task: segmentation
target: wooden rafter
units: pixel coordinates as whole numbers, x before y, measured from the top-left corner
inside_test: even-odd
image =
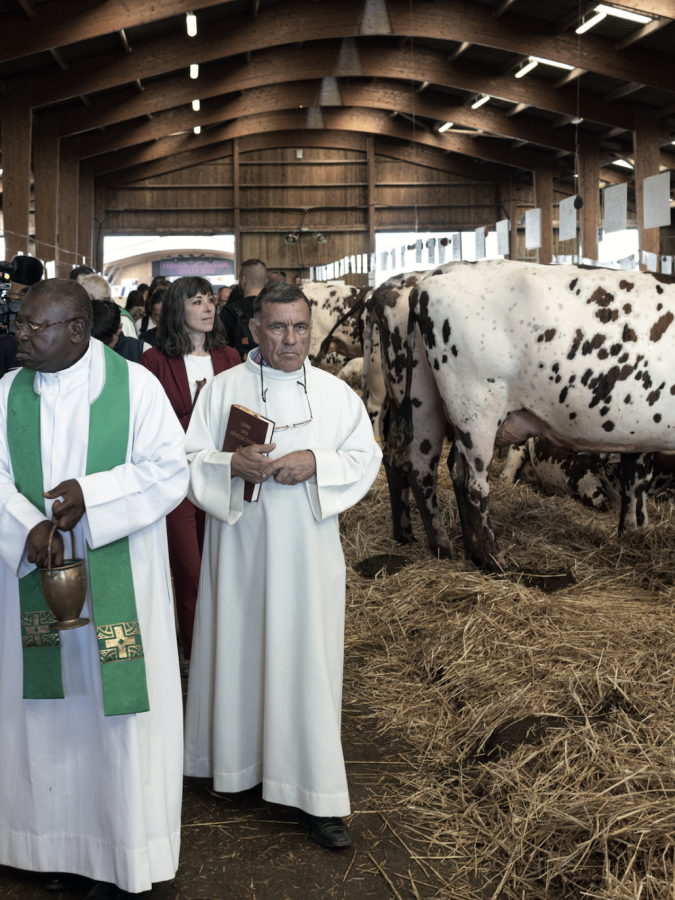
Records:
[[[518,168],[531,169],[549,158],[548,154],[522,151],[516,153],[495,141],[477,139],[473,140],[465,135],[455,135],[450,132],[436,134],[418,129],[414,134],[408,125],[392,119],[389,113],[376,110],[345,108],[323,109],[326,128],[384,135],[468,156]],[[198,135],[180,135],[114,153],[104,154],[95,158],[94,168],[97,175],[188,151],[194,148],[268,130],[304,130],[306,121],[304,111],[294,110],[241,118],[236,121],[209,130]]]
[[[269,6],[255,19],[243,14],[214,21],[196,44],[183,30],[137,43],[137,53],[121,58],[112,52],[81,57],[72,63],[69,71],[46,82],[37,76],[33,95],[35,105],[46,105],[86,92],[105,90],[140,78],[153,77],[185,67],[194,62],[205,62],[222,58],[223,46],[236,46],[239,54],[286,44],[357,35],[363,0],[343,0],[338,4],[318,4],[312,0],[288,0],[284,3]],[[510,12],[496,21],[489,7],[466,0],[455,0],[452,16],[447,16],[438,4],[422,4],[411,21],[417,37],[485,44],[525,55],[535,54],[613,77],[639,81],[650,86],[672,92],[671,55],[634,46],[629,54],[617,54],[613,43],[605,38],[588,34],[579,42],[576,35],[554,34],[551,24]],[[409,0],[387,0],[393,34],[407,34],[411,26]]]
[[[283,131],[247,136],[240,139],[239,153],[274,148],[304,146],[366,151],[366,134],[327,130],[323,131]],[[111,187],[154,177],[184,168],[226,157],[232,155],[232,140],[203,147],[177,157],[169,157],[150,163],[123,170],[106,177],[106,183]],[[411,148],[376,137],[375,142],[375,154],[443,171],[476,180],[475,164],[458,157],[450,157],[431,148],[420,146]],[[508,175],[509,169],[488,164],[480,168],[481,180],[495,182]]]
[[[576,89],[554,90],[550,82],[535,78],[519,79],[502,75],[500,69],[466,59],[454,64],[449,63],[444,53],[428,48],[418,48],[414,55],[402,50],[370,46],[359,47],[358,67],[361,76],[429,82],[469,91],[489,93],[517,104],[540,107],[562,115],[575,115],[577,110]],[[200,72],[199,85],[200,99],[271,84],[331,76],[335,74],[341,46],[339,41],[311,42],[300,50],[293,47],[276,48],[261,52],[246,66],[241,59],[230,59]],[[182,69],[180,73],[149,81],[143,95],[139,96],[127,87],[92,100],[92,108],[84,115],[78,110],[62,109],[62,136],[108,125],[190,102],[194,97],[195,84]],[[633,128],[633,106],[628,103],[605,103],[601,94],[584,91],[579,99],[579,115],[586,120],[598,122],[608,127]]]
[[[32,9],[31,22],[27,22],[25,13],[9,12],[0,16],[0,27],[13,38],[0,48],[0,63],[26,55],[27,48],[31,54],[47,50],[55,46],[63,46],[191,11],[236,2],[236,0],[163,0],[159,3],[148,0],[136,0],[132,4],[125,0],[106,0],[105,5],[95,0],[61,0],[57,2],[40,4],[37,16],[30,0],[17,0],[24,10]]]
[[[251,115],[257,115],[281,109],[289,110],[314,106],[321,87],[321,81],[304,81],[254,88],[238,96],[217,97],[202,101],[200,111],[196,113],[187,105],[157,114],[151,122],[140,120],[120,124],[108,129],[104,135],[92,132],[81,137],[80,151],[82,158],[119,150],[137,144],[154,140],[183,131],[190,132],[195,124],[203,127]],[[461,127],[477,129],[507,138],[523,141],[570,153],[575,149],[574,133],[542,127],[541,120],[525,116],[514,120],[501,110],[487,106],[474,110],[462,105],[450,103],[448,95],[429,90],[413,99],[406,85],[393,83],[357,83],[346,79],[337,83],[345,106],[393,111],[453,122]]]

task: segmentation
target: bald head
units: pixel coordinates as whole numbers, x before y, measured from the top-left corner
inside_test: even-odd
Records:
[[[88,337],[93,326],[93,313],[91,300],[85,288],[77,282],[69,279],[54,278],[41,281],[31,287],[25,297],[22,304],[22,310],[29,299],[40,307],[63,311],[65,317],[72,317],[81,319],[85,327]]]
[[[17,330],[17,361],[24,367],[43,372],[57,372],[70,367],[85,353],[88,346],[93,320],[92,304],[86,291],[81,285],[68,279],[49,279],[32,286],[23,300],[16,318]]]

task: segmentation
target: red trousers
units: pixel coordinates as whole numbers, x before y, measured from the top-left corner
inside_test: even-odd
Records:
[[[173,577],[176,600],[177,617],[182,641],[184,659],[190,659],[199,582],[205,523],[205,514],[186,498],[166,519],[170,562]]]

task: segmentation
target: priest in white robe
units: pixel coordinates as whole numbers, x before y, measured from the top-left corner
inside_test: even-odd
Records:
[[[164,517],[184,499],[188,484],[183,432],[160,384],[146,369],[121,358],[89,335],[92,322],[91,303],[83,287],[72,280],[54,279],[38,284],[27,293],[17,318],[18,358],[23,367],[0,379],[0,864],[37,872],[78,874],[97,881],[88,897],[109,900],[151,890],[152,883],[173,879],[178,864],[182,786],[182,705]],[[74,528],[75,554],[86,559],[89,584],[94,585],[92,559],[107,561],[110,547],[124,555],[102,575],[111,618],[103,626],[98,590],[88,589],[82,616],[90,619],[87,625],[59,632],[50,627],[50,611],[24,612],[25,585],[34,577],[40,595],[35,563],[47,564],[47,542],[52,516],[63,530]],[[106,472],[94,465],[92,445],[105,454],[113,443],[119,448],[119,465]],[[54,537],[54,566],[71,556],[70,537],[58,530]],[[41,465],[42,475],[30,500],[16,485]],[[126,597],[137,613],[116,610],[124,576]],[[68,887],[68,879],[60,874],[44,886]],[[34,456],[29,472],[16,451]],[[133,665],[134,689],[123,683]],[[24,441],[32,427],[38,440]],[[123,415],[110,421],[119,404]],[[51,663],[33,665],[43,655]],[[51,667],[49,684],[44,672]]]
[[[350,813],[348,789],[340,736],[345,614],[345,566],[337,516],[363,498],[378,474],[381,457],[366,410],[358,397],[344,382],[306,362],[311,334],[311,308],[300,288],[284,283],[264,288],[256,299],[250,327],[259,348],[250,353],[245,363],[215,377],[204,389],[195,408],[186,438],[190,475],[189,497],[207,513],[205,539],[186,718],[185,774],[213,778],[215,790],[228,793],[246,790],[262,782],[263,798],[299,809],[299,821],[323,847],[338,848],[350,845],[348,829],[340,818]],[[222,451],[231,404],[238,404],[275,422],[271,445],[252,445],[233,454]],[[262,484],[258,502],[244,501],[244,481]]]

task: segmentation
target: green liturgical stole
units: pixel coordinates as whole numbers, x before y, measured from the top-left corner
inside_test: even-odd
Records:
[[[93,612],[100,657],[105,716],[149,711],[144,654],[137,612],[128,541],[126,537],[96,549],[88,549],[88,563]],[[38,569],[19,579],[22,642],[23,648],[23,699],[59,699],[64,697],[61,669],[61,652],[59,632],[50,629],[55,620],[42,594]],[[105,346],[105,382],[101,393],[91,405],[90,414],[86,475],[107,471],[125,463],[130,419],[129,374],[126,360]],[[40,395],[33,390],[35,371],[23,369],[15,378],[9,392],[7,428],[8,442],[15,483],[19,492],[44,513],[43,483],[40,435]]]

